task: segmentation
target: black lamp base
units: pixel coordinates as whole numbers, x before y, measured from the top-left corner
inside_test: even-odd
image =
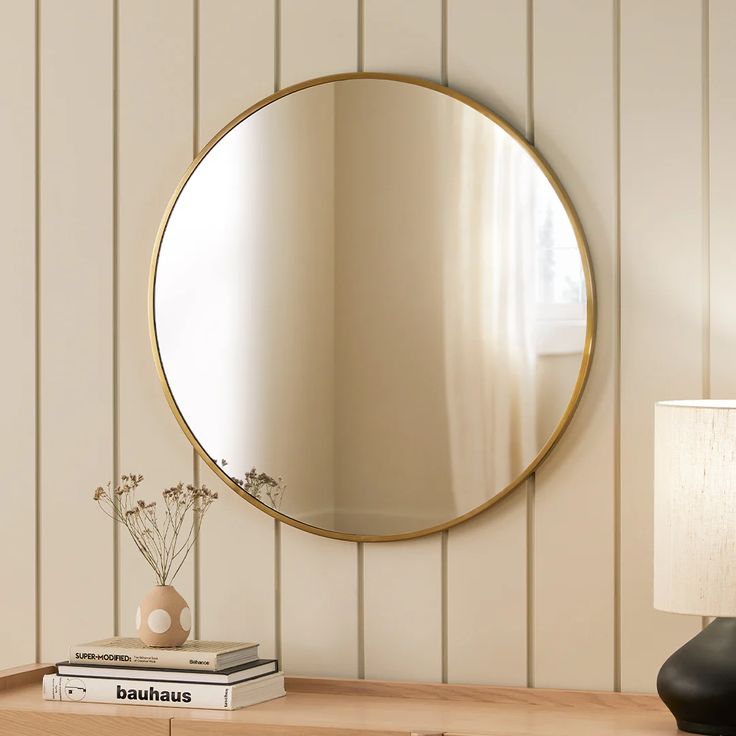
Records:
[[[736,727],[719,726],[715,726],[699,723],[693,723],[676,719],[678,730],[692,733],[701,734],[706,734],[710,736],[732,736],[736,735]]]
[[[679,730],[713,736],[736,736],[736,618],[716,618],[709,626],[673,654],[662,666],[657,679],[657,689],[661,698],[675,717]]]

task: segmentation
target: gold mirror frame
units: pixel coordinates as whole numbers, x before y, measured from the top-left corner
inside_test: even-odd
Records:
[[[168,403],[182,430],[200,457],[227,486],[247,501],[272,517],[293,527],[325,537],[353,542],[382,542],[412,539],[436,533],[455,526],[479,514],[494,505],[522,484],[546,458],[570,423],[580,400],[588,378],[593,355],[596,330],[595,287],[588,245],[578,216],[568,195],[556,175],[541,155],[513,126],[483,105],[455,90],[424,79],[389,73],[359,72],[323,76],[296,84],[271,95],[251,106],[221,129],[204,147],[186,170],[169,201],[158,229],[151,261],[148,296],[149,332],[156,369]],[[373,79],[394,81],[419,86],[448,96],[467,105],[497,124],[526,150],[548,179],[561,201],[573,227],[580,253],[586,283],[586,334],[581,365],[571,397],[560,420],[542,448],[518,477],[487,501],[468,512],[444,523],[412,532],[390,535],[363,535],[338,532],[310,525],[285,515],[260,502],[237,485],[204,450],[181,413],[168,383],[158,347],[154,310],[155,281],[160,249],[171,213],[184,187],[193,173],[214,146],[239,123],[268,105],[289,95],[314,86],[352,79]]]

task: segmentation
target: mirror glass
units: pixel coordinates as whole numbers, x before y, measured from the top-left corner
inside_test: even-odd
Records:
[[[409,536],[454,521],[505,494],[549,448],[570,417],[584,382],[592,342],[592,288],[583,236],[534,152],[493,115],[425,82],[362,76],[317,83],[268,102],[232,126],[201,158],[168,211],[156,256],[152,302],[157,357],[174,410],[197,446],[230,482],[298,525],[308,525],[333,536]]]

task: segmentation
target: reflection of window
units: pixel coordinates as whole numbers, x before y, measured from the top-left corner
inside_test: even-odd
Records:
[[[581,352],[584,344],[586,320],[586,297],[585,282],[579,250],[575,234],[566,213],[553,189],[549,187],[537,190],[535,208],[537,271],[536,299],[537,303],[537,354],[568,354]]]

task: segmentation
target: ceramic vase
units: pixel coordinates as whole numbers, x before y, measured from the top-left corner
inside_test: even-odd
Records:
[[[140,640],[149,647],[176,647],[182,645],[189,636],[191,629],[191,612],[186,601],[172,585],[158,585],[151,589],[141,602],[136,613],[136,627]]]

